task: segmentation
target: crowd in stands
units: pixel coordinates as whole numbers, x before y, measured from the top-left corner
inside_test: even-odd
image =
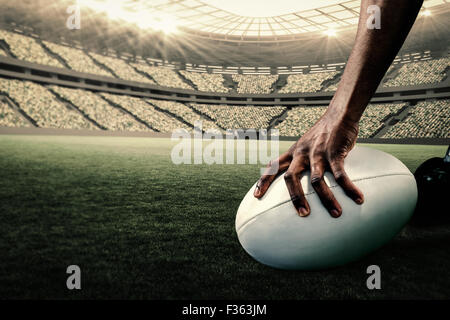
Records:
[[[59,61],[48,54],[39,43],[36,42],[36,40],[30,37],[11,32],[0,30],[0,40],[4,40],[9,46],[11,52],[17,59],[22,60],[29,62],[34,63],[56,67],[65,68]]]
[[[96,94],[86,90],[76,89],[71,89],[58,86],[51,86],[51,90],[67,101],[71,103],[100,125],[109,130],[118,131],[152,131],[144,125],[136,120],[130,115],[112,106]]]
[[[308,129],[312,127],[322,115],[325,111],[327,107],[295,107],[287,112],[287,116],[284,121],[283,121],[274,127],[279,130],[280,136],[292,136],[299,137],[306,133]]]
[[[288,111],[287,116],[284,121],[278,124],[275,128],[280,130],[280,136],[301,136],[319,120],[326,110],[326,107],[295,107]],[[390,116],[397,114],[405,105],[401,103],[396,104],[370,104],[366,109],[359,123],[359,138],[367,138],[371,137],[384,125],[384,121]]]
[[[393,116],[399,112],[405,105],[404,103],[399,103],[395,104],[369,104],[360,120],[359,126],[360,125],[358,137],[361,138],[369,138],[373,136],[377,131],[383,127],[385,120],[389,117]]]
[[[177,129],[184,129],[189,130],[190,128],[185,124],[177,119],[157,110],[152,106],[143,100],[144,99],[129,96],[117,95],[102,93],[101,95],[108,100],[120,106],[125,109],[138,118],[142,120],[153,128],[160,132],[171,132]]]
[[[272,87],[274,83],[278,80],[278,75],[249,75],[233,74],[232,77],[233,81],[237,83],[237,89],[238,93],[263,94],[267,94],[273,91]]]
[[[162,86],[177,88],[186,89],[194,89],[186,83],[178,76],[176,72],[168,68],[164,67],[150,66],[143,63],[132,63],[131,65],[138,70],[149,75],[150,77],[156,81],[156,83]]]
[[[6,52],[0,47],[0,56],[7,56]]]
[[[0,78],[0,91],[11,98],[26,114],[36,122],[39,127],[48,128],[81,129],[95,129],[95,127],[80,114],[75,110],[71,110],[64,104],[56,99],[54,95],[45,87],[35,83],[27,81],[12,80]]]
[[[31,125],[26,121],[25,121],[23,117],[17,113],[10,107],[8,103],[4,102],[0,96],[0,126],[7,127],[28,127]]]
[[[85,53],[81,50],[76,48],[55,44],[47,41],[43,41],[44,45],[51,51],[59,56],[64,60],[65,60],[69,67],[74,70],[80,72],[89,73],[103,76],[112,77],[112,74],[106,70],[96,65],[92,58]]]
[[[198,90],[201,91],[213,92],[226,93],[230,91],[230,89],[224,86],[224,79],[222,74],[213,74],[196,72],[192,72],[184,70],[181,70],[180,73],[187,79],[188,79],[197,86]]]
[[[334,71],[330,72],[326,72],[303,74],[293,74],[288,76],[286,85],[278,91],[281,93],[296,93],[317,92],[321,90],[323,82],[333,78],[340,72]]]
[[[393,125],[383,136],[383,138],[450,138],[450,100],[446,99],[447,100],[425,101],[419,102],[416,106],[412,107],[412,111],[407,117],[407,118]]]
[[[131,66],[125,61],[121,59],[113,57],[100,55],[95,53],[89,53],[91,57],[101,64],[109,68],[120,78],[124,80],[140,82],[155,84],[152,80],[140,74]]]
[[[195,126],[196,121],[202,121],[202,128],[204,131],[213,129],[220,131],[220,128],[213,122],[200,115],[192,110],[192,109],[181,103],[171,101],[148,99],[147,101],[153,105],[159,108],[167,111],[176,116],[181,118],[193,126]]]
[[[335,83],[334,83],[330,85],[325,88],[325,91],[336,91],[338,87],[339,83],[339,82]]]
[[[445,72],[446,68],[450,66],[450,57],[435,59],[426,61],[422,61],[409,63],[405,63],[400,69],[396,77],[388,80],[383,84],[386,87],[406,86],[422,84],[426,84],[437,83],[441,81],[445,78]]]
[[[238,106],[217,105],[195,104],[191,104],[192,108],[214,120],[219,126],[225,129],[264,129],[268,128],[272,119],[281,115],[287,108],[279,106],[271,107]]]

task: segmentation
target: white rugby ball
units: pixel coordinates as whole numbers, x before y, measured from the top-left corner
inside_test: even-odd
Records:
[[[356,260],[387,243],[401,230],[413,214],[417,199],[417,189],[414,177],[403,163],[391,155],[371,148],[356,147],[346,156],[344,167],[349,177],[364,194],[364,203],[360,206],[348,198],[329,172],[325,173],[325,180],[343,209],[342,216],[333,219],[321,203],[310,182],[309,171],[300,180],[311,209],[310,216],[300,217],[293,206],[282,174],[276,178],[264,196],[258,200],[252,195],[256,184],[251,188],[241,203],[236,216],[236,231],[241,245],[254,259],[266,265],[277,268],[306,270],[323,269],[342,265]]]

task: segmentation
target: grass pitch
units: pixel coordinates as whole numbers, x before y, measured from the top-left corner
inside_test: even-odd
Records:
[[[259,264],[246,254],[238,242],[234,228],[235,213],[244,195],[259,176],[260,165],[173,165],[169,157],[173,144],[169,139],[92,137],[24,136],[4,136],[0,140],[0,298],[41,298],[50,299],[111,298],[122,299],[137,298],[160,299],[247,299],[450,298],[450,278],[447,274],[450,267],[450,226],[419,228],[408,226],[388,245],[358,262],[339,268],[318,272],[280,271]],[[392,154],[404,162],[412,172],[426,159],[436,156],[442,157],[446,148],[441,146],[368,145]],[[66,287],[66,267],[73,264],[80,265],[82,272],[82,290],[69,291]],[[366,287],[366,267],[375,263],[381,267],[382,290],[369,291]],[[290,146],[292,142],[281,142],[282,151]]]

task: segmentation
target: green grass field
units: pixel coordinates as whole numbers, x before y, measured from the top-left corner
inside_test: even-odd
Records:
[[[37,298],[78,299],[82,298],[151,299],[311,299],[450,298],[450,292],[450,226],[420,228],[408,226],[391,243],[360,261],[340,268],[317,272],[280,271],[259,264],[246,254],[238,242],[234,228],[235,213],[244,195],[259,176],[259,165],[173,165],[169,157],[173,144],[169,139],[93,137],[15,136],[2,135],[0,139],[0,299],[15,298]],[[388,152],[404,162],[413,172],[421,162],[433,156],[443,156],[446,148],[441,146],[367,145]],[[82,290],[69,291],[66,287],[66,267],[73,264],[80,265],[82,272]],[[382,274],[382,290],[369,291],[366,287],[366,267],[372,264],[380,265]],[[292,142],[281,142],[281,150],[287,149]]]

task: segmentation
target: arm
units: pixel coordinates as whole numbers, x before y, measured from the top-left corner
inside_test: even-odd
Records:
[[[366,107],[391,63],[400,49],[416,18],[422,4],[423,0],[363,0],[361,4],[361,11],[355,43],[337,90],[327,110],[314,126],[306,133],[285,153],[270,163],[264,175],[260,178],[254,193],[254,197],[261,198],[267,190],[277,174],[287,169],[285,179],[292,201],[300,216],[307,216],[310,212],[310,208],[305,198],[300,182],[301,174],[307,170],[311,170],[311,182],[322,203],[333,217],[340,217],[342,209],[323,179],[325,170],[330,170],[338,183],[349,197],[359,204],[363,204],[364,198],[362,193],[348,177],[344,169],[344,159],[355,144],[359,128],[359,121]],[[371,5],[378,5],[381,10],[381,29],[368,29],[366,22],[370,17],[367,8]]]

